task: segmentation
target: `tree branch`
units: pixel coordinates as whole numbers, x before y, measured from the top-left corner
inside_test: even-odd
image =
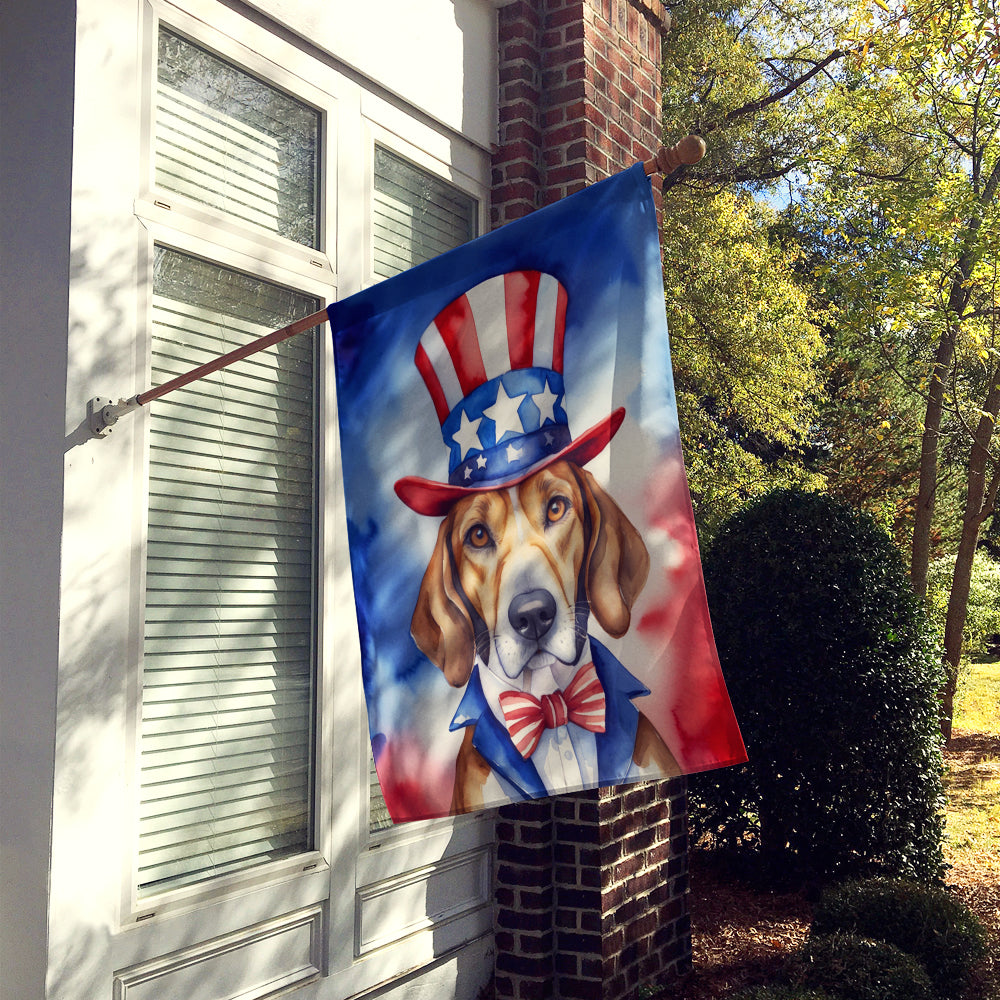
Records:
[[[780,179],[787,176],[789,172],[800,166],[800,162],[797,160],[767,169],[755,170],[748,166],[736,167],[731,170],[708,173],[699,171],[695,179],[701,185],[722,190],[733,184],[760,183]],[[687,175],[689,168],[684,164],[663,179],[661,192],[665,193],[682,182]]]
[[[819,62],[814,65],[808,72],[794,79],[786,86],[777,91],[728,112],[720,122],[702,127],[701,134],[707,134],[731,122],[736,119],[757,113],[767,107],[780,101],[823,71],[831,64],[847,55],[847,50],[835,49]]]
[[[854,168],[853,173],[858,176],[874,180],[892,182],[910,183],[911,179],[908,173],[901,171],[891,174],[884,174],[859,168]],[[908,170],[916,160],[910,162],[904,170]]]

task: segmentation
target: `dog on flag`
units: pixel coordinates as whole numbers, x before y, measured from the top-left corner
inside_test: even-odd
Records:
[[[465,690],[450,728],[466,730],[457,759],[452,811],[459,814],[505,799],[517,800],[680,772],[674,757],[651,722],[631,702],[650,692],[587,630],[591,614],[613,638],[628,632],[632,607],[648,576],[649,555],[638,531],[584,465],[606,447],[625,419],[621,408],[574,440],[564,408],[562,364],[567,295],[557,278],[533,270],[500,274],[475,286],[440,312],[421,337],[414,359],[433,400],[450,456],[448,483],[407,476],[396,483],[397,496],[418,514],[442,517],[435,547],[419,590],[410,630],[416,645],[444,674],[449,683]]]

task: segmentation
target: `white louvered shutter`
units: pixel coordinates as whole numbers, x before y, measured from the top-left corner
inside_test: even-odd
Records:
[[[149,500],[142,713],[139,890],[187,884],[310,848],[314,679],[314,334],[298,336],[151,403]],[[316,309],[314,299],[167,249],[157,248],[154,274],[152,375],[156,385]]]
[[[388,278],[468,241],[477,235],[477,202],[471,196],[381,147],[375,146],[375,165],[373,219],[373,251],[374,273],[380,278]],[[370,831],[375,832],[392,825],[380,788],[373,759],[369,759],[370,799],[369,815]]]
[[[375,151],[375,184],[373,229],[374,272],[380,278],[390,277],[467,242],[477,235],[477,202],[471,196],[377,145]]]

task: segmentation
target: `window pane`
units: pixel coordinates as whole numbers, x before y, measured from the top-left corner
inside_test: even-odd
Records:
[[[310,247],[318,246],[319,113],[266,83],[161,27],[159,41],[155,129],[155,183],[160,189],[175,192],[265,230]]]
[[[477,236],[477,201],[465,192],[418,168],[387,150],[375,146],[375,193],[373,211],[374,272],[380,278],[387,278],[460,245]],[[392,825],[376,775],[374,761],[370,757],[369,832],[376,832]]]
[[[374,272],[380,278],[389,277],[460,245],[476,236],[477,201],[461,190],[420,169],[381,147],[375,148],[374,245]]]
[[[311,848],[314,681],[315,436],[314,331],[290,339],[176,391],[150,404],[150,469],[142,709],[139,881],[141,894],[196,882]],[[165,248],[157,248],[154,267],[152,381],[155,385],[318,309],[315,299]]]

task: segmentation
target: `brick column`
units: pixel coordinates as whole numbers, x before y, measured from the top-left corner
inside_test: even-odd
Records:
[[[670,19],[661,0],[515,0],[499,9],[499,137],[493,160],[492,223],[495,227],[567,195],[653,154],[660,143],[660,45]]]
[[[496,998],[508,997],[520,1000],[550,1000],[553,996],[553,960],[555,937],[553,915],[555,904],[553,860],[553,825],[551,800],[543,799],[500,808],[496,825],[495,926],[495,970]]]
[[[687,906],[688,889],[686,783],[684,778],[596,790],[502,807],[497,823],[497,869],[495,891],[496,997],[514,1000],[621,1000],[646,983],[662,983],[689,970],[691,959],[690,923]]]
[[[682,778],[564,796],[504,807],[497,820],[496,931],[496,997],[514,1000],[621,1000],[645,983],[659,982],[687,971],[692,961],[688,912],[686,780]],[[495,228],[651,156],[660,143],[660,50],[669,19],[661,0],[515,0],[499,9],[499,141],[493,160],[492,222]]]

